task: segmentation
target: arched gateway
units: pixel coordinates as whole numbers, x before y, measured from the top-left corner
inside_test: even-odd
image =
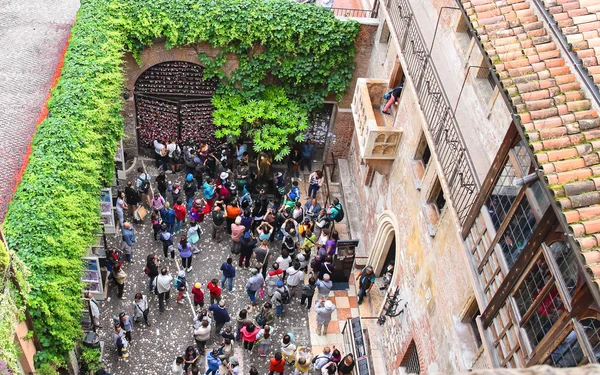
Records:
[[[219,144],[214,135],[215,131],[212,114],[214,108],[210,100],[217,89],[218,79],[205,80],[203,76],[203,66],[194,63],[182,61],[170,61],[153,65],[142,73],[135,82],[134,93],[139,151],[142,152],[146,149],[152,149],[154,139],[165,140],[174,139],[180,144],[191,144],[208,143],[211,147]]]

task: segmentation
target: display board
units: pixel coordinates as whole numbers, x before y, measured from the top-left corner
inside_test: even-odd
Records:
[[[84,291],[91,291],[95,299],[100,300],[105,300],[104,285],[100,263],[100,262],[98,257],[83,257],[84,265],[83,274],[80,281],[85,282]]]
[[[125,180],[127,179],[125,169],[125,159],[122,139],[118,144],[114,159],[115,163],[115,167],[116,175],[117,179],[121,180]]]
[[[360,317],[356,317],[347,320],[346,324],[342,333],[343,335],[344,351],[348,353],[353,353],[356,363],[353,373],[355,375],[370,375],[370,367],[368,357],[367,345]]]
[[[359,242],[358,240],[339,240],[337,243],[337,248],[336,253],[334,256],[334,271],[332,277],[332,281],[335,283],[347,283],[349,279],[353,274],[355,254],[355,250]]]
[[[113,210],[112,195],[111,188],[102,188],[100,195],[100,206],[101,220],[104,225],[106,234],[116,234],[116,227],[114,214]]]

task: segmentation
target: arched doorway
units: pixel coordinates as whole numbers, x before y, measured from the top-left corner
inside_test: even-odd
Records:
[[[375,235],[375,239],[371,250],[367,264],[373,266],[376,276],[383,276],[388,265],[393,263],[397,266],[396,258],[397,256],[397,243],[396,239],[397,227],[397,222],[394,214],[389,211],[385,211],[378,217],[378,229]]]
[[[138,143],[139,153],[145,153],[153,152],[153,139],[164,140],[175,139],[180,145],[207,143],[213,147],[219,144],[215,136],[215,128],[213,122],[212,112],[214,108],[211,101],[218,84],[217,79],[205,80],[203,76],[204,68],[200,65],[183,61],[170,61],[154,65],[143,72],[136,80],[134,90]]]

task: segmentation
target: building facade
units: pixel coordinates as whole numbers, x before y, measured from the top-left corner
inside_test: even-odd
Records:
[[[339,113],[351,113],[355,132],[345,160],[340,161],[340,169],[349,171],[342,179],[344,195],[354,194],[352,213],[361,219],[351,222],[351,231],[361,242],[368,263],[380,277],[390,263],[395,263],[392,284],[379,297],[376,292],[360,309],[363,320],[386,313],[385,302],[397,290],[405,312],[386,320],[371,337],[371,345],[379,350],[387,373],[459,372],[496,367],[516,368],[544,364],[563,368],[598,362],[600,355],[599,285],[600,179],[598,102],[596,44],[600,1],[540,0],[427,0],[389,0],[376,4],[378,23],[366,76],[358,78],[350,108],[340,105]],[[390,107],[390,115],[383,113],[383,94],[402,84],[399,100]]]

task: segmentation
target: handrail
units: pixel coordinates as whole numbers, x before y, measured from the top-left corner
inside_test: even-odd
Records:
[[[386,6],[399,42],[406,64],[406,70],[412,79],[421,109],[426,120],[433,143],[430,146],[437,154],[441,168],[446,178],[453,204],[461,225],[464,224],[476,199],[481,186],[471,157],[443,85],[408,0],[387,0]]]
[[[554,38],[566,53],[566,57],[573,66],[575,71],[590,93],[597,105],[600,106],[600,92],[595,84],[594,85],[593,78],[584,70],[588,70],[583,65],[581,60],[573,51],[572,47],[562,32],[558,27],[556,22],[544,4],[542,4],[540,0],[533,0],[541,15],[544,19],[552,32]]]
[[[329,9],[335,14],[333,15],[338,16],[356,18],[374,18],[373,10],[361,9],[341,8],[333,7]]]

